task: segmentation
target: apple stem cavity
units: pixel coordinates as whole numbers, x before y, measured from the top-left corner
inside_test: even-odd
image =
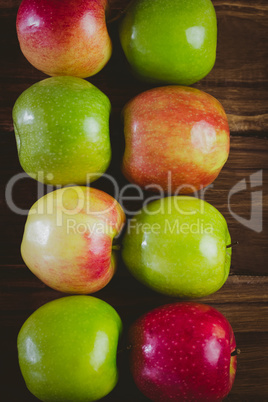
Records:
[[[226,246],[226,248],[230,248],[239,244],[239,242],[237,241],[234,242]]]
[[[240,354],[241,353],[240,349],[236,348],[232,353],[231,351],[231,356],[236,356]]]

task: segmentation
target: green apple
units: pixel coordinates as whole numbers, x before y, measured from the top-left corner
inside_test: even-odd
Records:
[[[109,132],[109,118],[111,107],[109,99],[100,90],[90,83],[80,78],[70,77],[51,77],[35,84],[22,93],[16,102],[13,111],[13,119],[19,157],[22,168],[32,177],[44,183],[53,185],[82,184],[96,180],[108,167],[111,157],[111,150]]]
[[[172,296],[193,298],[206,296],[218,290],[225,282],[229,273],[231,259],[230,236],[226,221],[219,211],[207,202],[193,197],[185,196],[175,196],[161,199],[148,204],[130,221],[123,239],[122,255],[125,263],[132,274],[144,284],[158,292]]]
[[[155,82],[191,85],[206,76],[214,66],[216,56],[217,34],[217,23],[215,11],[212,2],[208,0],[136,0],[129,6],[120,26],[120,41],[127,59],[136,75],[145,80]]]
[[[111,391],[117,383],[118,375],[116,364],[117,346],[122,327],[120,317],[110,305],[99,299],[89,296],[70,296],[49,302],[38,309],[24,323],[18,335],[18,352],[20,368],[28,389],[40,400],[46,402],[88,402],[97,400],[103,397]]]

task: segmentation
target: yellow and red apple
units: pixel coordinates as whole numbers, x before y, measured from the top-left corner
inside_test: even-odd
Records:
[[[123,112],[124,122],[124,129],[126,146],[123,161],[123,172],[130,181],[144,188],[158,190],[160,186],[164,192],[173,193],[190,193],[207,186],[214,181],[220,172],[228,157],[230,136],[227,118],[223,107],[214,97],[200,90],[188,87],[176,86],[167,86],[149,90],[138,95],[126,105]]]
[[[112,50],[111,40],[108,33],[106,25],[105,15],[108,5],[108,0],[69,0],[65,1],[59,0],[23,0],[18,11],[17,18],[17,33],[21,49],[24,55],[31,64],[38,69],[51,76],[62,75],[69,75],[83,78],[91,76],[98,72],[103,68],[110,58]]]
[[[110,281],[114,274],[116,266],[116,256],[113,247],[113,240],[120,232],[125,221],[125,215],[119,203],[111,196],[99,190],[86,187],[75,186],[59,189],[40,198],[31,208],[26,223],[21,248],[21,253],[26,265],[41,280],[50,287],[63,292],[86,294],[98,291]]]

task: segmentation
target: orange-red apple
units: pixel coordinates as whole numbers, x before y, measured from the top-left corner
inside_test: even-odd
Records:
[[[123,172],[130,181],[144,188],[159,190],[159,185],[165,193],[190,193],[207,186],[215,180],[227,160],[229,152],[229,142],[230,136],[227,118],[223,107],[214,97],[200,90],[188,87],[176,86],[168,86],[152,89],[140,94],[130,101],[125,107],[123,112],[124,122],[124,129],[126,146],[123,161]]]
[[[17,33],[21,49],[24,55],[31,64],[38,69],[51,76],[60,75],[66,75],[75,76],[83,78],[91,76],[98,72],[103,68],[110,58],[112,50],[111,40],[107,30],[105,16],[109,0],[23,0],[18,11],[17,18]]]

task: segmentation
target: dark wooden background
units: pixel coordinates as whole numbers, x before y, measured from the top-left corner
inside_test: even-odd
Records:
[[[230,278],[219,292],[201,300],[217,308],[228,318],[235,332],[237,344],[241,352],[238,358],[238,369],[235,384],[227,400],[234,401],[268,401],[268,246],[267,217],[268,213],[267,190],[268,150],[268,94],[267,90],[268,70],[268,0],[214,0],[218,21],[218,45],[216,65],[210,74],[195,86],[215,96],[223,105],[227,113],[231,131],[231,149],[229,159],[213,187],[207,191],[205,199],[219,209],[227,219],[233,241],[239,241],[239,245],[234,246]],[[22,171],[18,161],[11,116],[12,107],[18,96],[29,86],[46,77],[27,62],[20,51],[16,36],[15,21],[20,0],[0,0],[1,89],[0,94],[0,137],[1,233],[1,294],[0,337],[2,373],[1,377],[0,400],[4,402],[29,402],[38,400],[28,392],[21,377],[17,361],[16,338],[22,324],[34,310],[47,302],[64,295],[46,287],[25,267],[20,255],[20,244],[26,217],[11,212],[5,202],[5,188],[11,177]],[[108,25],[115,49],[112,58],[102,71],[89,80],[109,96],[113,107],[111,119],[111,137],[113,149],[113,160],[108,172],[114,176],[122,187],[126,182],[120,171],[120,161],[124,147],[123,133],[120,118],[120,112],[125,103],[135,95],[150,87],[135,80],[130,73],[119,45],[117,29],[118,22],[114,21]],[[157,294],[143,287],[130,276],[121,262],[116,275],[107,287],[94,295],[110,303],[121,315],[126,332],[130,323],[147,310],[174,300]],[[231,200],[231,210],[248,220],[250,215],[252,191],[263,191],[263,230],[258,233],[244,226],[235,219],[228,208],[228,195],[231,188],[245,177],[248,188],[234,195]],[[120,380],[114,391],[102,401],[127,402],[146,401],[132,382],[127,366],[127,351],[119,354]],[[23,179],[15,185],[13,196],[15,203],[22,208],[29,209],[37,198],[37,185],[33,179]],[[251,189],[249,179],[251,174],[263,170],[263,183]],[[112,2],[112,18],[121,13],[128,1],[116,0]],[[112,190],[105,180],[100,179],[93,185],[108,192]],[[133,211],[140,207],[136,204],[128,204]]]

